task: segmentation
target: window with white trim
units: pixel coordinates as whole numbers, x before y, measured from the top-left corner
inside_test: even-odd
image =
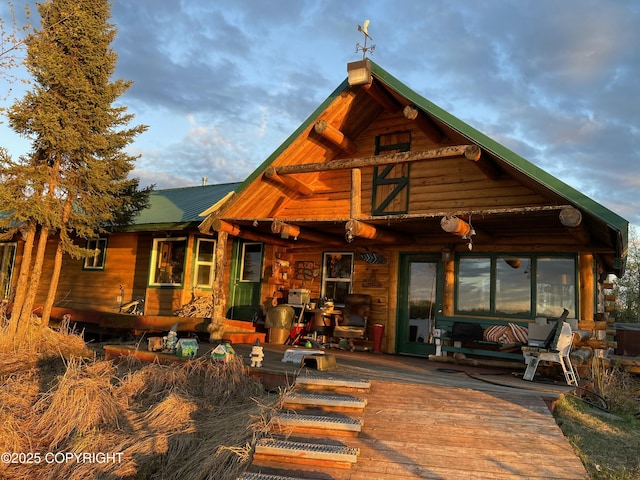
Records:
[[[195,287],[208,288],[212,287],[215,270],[215,259],[216,241],[214,240],[198,238],[196,244],[194,283]]]
[[[344,299],[347,294],[351,293],[352,288],[353,270],[353,253],[337,252],[325,252],[323,260],[322,285],[321,294],[322,298],[332,299],[337,307],[344,305]]]
[[[183,284],[184,269],[186,253],[187,241],[186,237],[178,237],[176,238],[161,238],[154,239],[151,262],[151,267],[149,284],[152,286],[179,286]]]
[[[95,252],[94,256],[85,257],[83,265],[83,270],[104,270],[106,258],[107,238],[98,238],[96,239],[91,239],[87,240],[86,248],[89,250],[94,250]]]

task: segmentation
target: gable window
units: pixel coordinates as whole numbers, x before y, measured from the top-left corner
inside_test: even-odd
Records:
[[[576,261],[574,257],[565,257],[493,254],[495,255],[463,256],[459,258],[456,285],[456,313],[465,314],[510,316],[524,318],[539,317],[558,317],[566,307],[570,312],[570,317],[576,317]]]
[[[11,295],[12,283],[12,278],[14,267],[16,252],[16,243],[0,243],[0,299],[9,299]]]
[[[215,240],[204,239],[198,238],[197,242],[195,260],[195,273],[194,271],[195,286],[198,287],[210,288],[213,283],[215,268],[215,254],[216,244]]]
[[[105,266],[105,260],[107,244],[107,238],[98,238],[96,239],[91,239],[87,240],[86,248],[90,250],[95,250],[96,252],[93,256],[85,257],[83,265],[83,270],[104,270]]]
[[[186,248],[187,242],[185,237],[177,238],[154,239],[151,262],[150,283],[151,286],[180,286],[183,282],[183,278]]]
[[[332,299],[336,305],[344,305],[344,296],[352,292],[353,266],[353,253],[337,252],[324,252],[323,264],[321,296],[328,299]]]

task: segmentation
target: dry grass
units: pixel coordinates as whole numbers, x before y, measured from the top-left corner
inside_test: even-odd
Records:
[[[607,400],[611,413],[602,412],[571,396],[564,398],[557,406],[554,412],[557,422],[587,469],[592,480],[635,480],[640,478],[640,379],[616,367],[608,368],[596,358],[592,365],[591,380],[594,390]]]
[[[34,464],[0,464],[0,477],[9,479],[37,478],[94,479],[160,479],[215,480],[234,479],[248,466],[256,439],[266,430],[272,410],[277,407],[279,395],[268,395],[258,381],[248,376],[240,358],[225,363],[202,359],[174,365],[142,364],[136,360],[125,360],[117,364],[93,357],[80,337],[66,332],[60,333],[34,325],[27,345],[16,348],[0,336],[0,395],[0,452],[36,452],[43,456],[48,452],[99,453],[120,453],[121,461],[104,463],[70,461]]]

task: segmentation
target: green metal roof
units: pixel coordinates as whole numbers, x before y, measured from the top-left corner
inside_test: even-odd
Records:
[[[200,222],[204,219],[199,215],[238,187],[241,183],[228,183],[227,184],[196,186],[152,191],[149,196],[149,207],[141,212],[135,219],[133,225],[127,230],[141,230],[153,228],[171,228],[183,228],[193,222]]]

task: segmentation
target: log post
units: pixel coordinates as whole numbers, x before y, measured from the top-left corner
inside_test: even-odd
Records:
[[[324,120],[318,120],[314,126],[314,131],[334,145],[338,147],[342,150],[351,155],[355,154],[358,149],[357,145],[347,137],[338,129],[329,124]]]
[[[580,314],[580,320],[594,320],[595,291],[594,264],[593,255],[583,253],[578,256],[579,282]]]
[[[361,203],[362,199],[361,176],[361,171],[358,167],[351,170],[351,183],[350,206],[350,217],[356,219],[361,217]]]
[[[224,231],[218,231],[216,246],[216,266],[215,275],[212,287],[213,307],[211,323],[207,327],[209,334],[209,341],[213,342],[221,340],[224,332],[224,321],[226,317],[226,285],[224,281],[225,268],[227,261],[226,256],[228,233]]]

